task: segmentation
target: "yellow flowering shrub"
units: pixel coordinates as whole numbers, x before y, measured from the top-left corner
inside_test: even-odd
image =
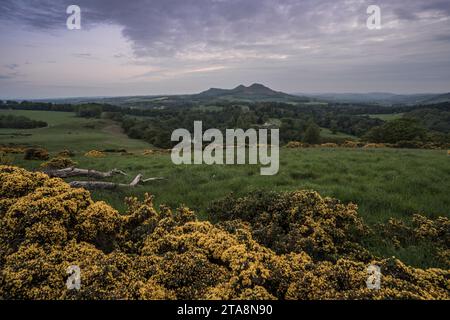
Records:
[[[0,152],[2,152],[6,154],[10,153],[13,154],[17,154],[24,153],[26,148],[25,147],[21,147],[5,146],[0,146]]]
[[[198,221],[194,212],[184,207],[174,210],[164,206],[157,210],[153,207],[153,198],[147,194],[142,202],[135,198],[127,198],[128,210],[122,215],[103,202],[94,202],[86,190],[72,188],[62,180],[15,167],[0,166],[0,299],[370,299],[449,299],[450,270],[436,269],[421,270],[407,266],[395,259],[363,259],[357,254],[349,254],[350,250],[337,248],[349,244],[352,249],[358,244],[355,236],[365,232],[353,205],[344,206],[334,199],[324,198],[314,192],[302,191],[263,198],[262,208],[249,210],[248,221],[234,219],[215,224],[205,221]],[[382,267],[381,290],[369,290],[366,286],[368,262]],[[424,237],[437,237],[446,227],[446,221],[435,224],[421,221],[417,233]],[[81,272],[81,290],[68,290],[65,285],[68,278],[67,267],[77,265]],[[271,229],[287,228],[281,236],[265,243],[261,233],[273,237]],[[250,209],[254,205],[252,198],[234,203],[236,210]],[[274,244],[281,244],[283,238],[287,243],[278,250]],[[263,217],[259,220],[253,212],[260,212]],[[266,231],[263,221],[269,222]]]
[[[142,155],[149,155],[164,154],[171,153],[172,151],[172,149],[147,149],[142,152]]]
[[[329,148],[337,148],[338,146],[338,144],[334,143],[324,143],[320,145],[320,147]]]
[[[384,241],[393,243],[397,247],[402,247],[415,246],[422,243],[428,243],[434,257],[445,267],[450,268],[450,219],[446,217],[439,217],[433,220],[418,214],[414,214],[409,224],[396,219],[389,219],[387,223],[381,224],[378,227],[379,231],[383,237]]]
[[[359,244],[359,240],[363,238],[369,231],[357,214],[357,206],[353,204],[345,205],[334,199],[321,197],[316,191],[297,191],[281,194],[270,192],[256,192],[242,198],[236,199],[229,197],[212,203],[209,209],[210,220],[215,221],[233,220],[238,219],[250,223],[253,236],[258,242],[279,253],[298,252],[304,251],[316,259],[323,260],[334,260],[342,256],[357,256],[361,259],[371,259],[369,253]]]
[[[362,147],[363,149],[378,148],[386,148],[387,146],[385,144],[381,143],[369,143],[367,144],[366,144]]]
[[[359,143],[354,141],[348,140],[349,141],[345,141],[342,145],[342,147],[347,148],[356,148],[360,147],[360,144]]]
[[[83,155],[86,157],[95,158],[102,158],[106,156],[105,153],[97,150],[92,150],[87,152]]]
[[[67,149],[66,149],[62,150],[62,151],[58,153],[58,157],[68,158],[71,157],[75,156],[75,153]]]
[[[58,156],[53,158],[48,161],[45,162],[40,165],[42,168],[49,169],[62,169],[75,166],[77,163],[69,158],[65,157]]]

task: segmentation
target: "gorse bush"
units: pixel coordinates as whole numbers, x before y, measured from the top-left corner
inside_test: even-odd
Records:
[[[280,194],[273,192],[254,192],[245,197],[236,199],[231,196],[212,203],[208,210],[210,220],[217,222],[239,220],[250,223],[252,234],[255,240],[278,253],[305,252],[315,259],[335,261],[340,257],[356,257],[360,260],[368,261],[373,257],[358,243],[369,231],[357,214],[357,206],[353,204],[345,205],[334,199],[321,197],[317,192],[309,191],[298,191]]]
[[[27,160],[48,160],[49,158],[49,154],[47,150],[42,148],[27,148],[24,153],[24,159]]]
[[[75,153],[73,151],[66,149],[65,149],[60,152],[59,152],[57,156],[60,157],[67,158],[75,156]]]
[[[386,223],[378,225],[377,227],[385,242],[392,244],[396,247],[401,247],[416,246],[424,243],[429,245],[430,250],[431,250],[436,261],[447,268],[450,268],[450,220],[446,217],[439,217],[434,220],[428,218],[421,215],[415,214],[412,218],[411,223],[408,224],[402,221],[395,219],[391,219]]]
[[[209,222],[197,220],[195,213],[184,207],[174,210],[164,206],[156,210],[151,196],[146,195],[142,202],[135,198],[127,198],[128,211],[122,215],[103,202],[94,202],[86,190],[72,188],[61,179],[48,177],[44,174],[8,166],[0,166],[0,299],[346,299],[350,298],[401,299],[449,299],[449,271],[438,269],[423,270],[409,267],[395,259],[367,261],[380,266],[383,274],[381,290],[369,290],[366,285],[367,273],[367,262],[347,248],[343,250],[337,247],[358,245],[356,235],[366,232],[353,205],[345,206],[332,199],[320,197],[316,192],[300,191],[285,196],[269,195],[261,200],[261,209],[253,208],[245,218],[249,221],[227,220],[215,225]],[[282,241],[276,237],[266,246],[259,231],[262,221],[271,222],[271,228],[285,228],[282,237],[287,237],[290,243],[275,251],[275,244]],[[80,266],[81,273],[81,290],[66,289],[67,268],[72,265]],[[244,211],[251,208],[254,196],[242,204]],[[258,211],[265,216],[259,223]],[[262,234],[272,234],[267,230],[261,230]]]
[[[106,156],[105,153],[97,150],[92,150],[87,152],[83,155],[86,157],[95,158],[102,158]]]
[[[17,154],[24,153],[26,148],[22,147],[8,146],[0,146],[0,152],[2,152],[8,154]]]
[[[47,169],[62,169],[75,166],[77,163],[69,158],[65,157],[58,156],[58,157],[53,158],[48,161],[41,164],[41,167]]]

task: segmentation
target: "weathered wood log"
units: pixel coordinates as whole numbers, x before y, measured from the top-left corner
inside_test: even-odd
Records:
[[[52,177],[66,178],[70,177],[83,176],[92,178],[101,179],[111,177],[114,175],[128,175],[122,171],[117,169],[113,169],[109,171],[105,172],[89,169],[84,169],[72,167],[67,168],[54,170],[46,170],[43,172]]]
[[[138,174],[129,184],[118,183],[99,181],[73,181],[69,183],[70,186],[78,188],[82,187],[91,190],[99,189],[108,190],[112,190],[121,187],[134,187],[139,184],[151,181],[162,180],[166,178],[161,177],[157,177],[142,179],[142,174]]]

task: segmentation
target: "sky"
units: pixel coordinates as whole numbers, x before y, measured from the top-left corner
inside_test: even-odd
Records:
[[[9,99],[197,93],[211,87],[232,88],[240,84],[248,85],[257,82],[287,93],[352,92],[437,93],[450,91],[450,0],[175,0],[0,0],[0,99]],[[68,5],[78,5],[81,10],[81,30],[69,30],[66,25]],[[378,5],[381,11],[381,29],[371,30],[366,26],[368,5]]]

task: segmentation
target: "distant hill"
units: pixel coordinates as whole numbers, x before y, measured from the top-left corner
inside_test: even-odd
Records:
[[[450,101],[450,93],[444,94],[432,94],[428,93],[420,94],[399,94],[379,92],[374,92],[370,93],[333,93],[311,94],[298,94],[304,96],[305,95],[314,99],[330,102],[351,103],[371,103],[390,106],[388,105],[403,104],[408,105],[441,103]]]
[[[442,94],[436,95],[429,99],[427,99],[420,103],[425,104],[437,104],[441,103],[450,102],[450,93],[446,93]]]
[[[178,103],[182,103],[186,101],[196,101],[200,103],[210,102],[215,100],[236,101],[244,101],[248,102],[261,101],[292,102],[295,103],[310,102],[309,98],[289,94],[273,90],[261,84],[256,83],[249,86],[240,85],[233,89],[228,89],[212,88],[197,94],[171,95],[137,96],[109,97],[83,97],[73,98],[51,99],[37,99],[33,101],[60,103],[71,103],[75,104],[88,103],[104,103],[122,106],[131,106],[142,107],[160,105],[169,106]]]
[[[279,91],[275,91],[261,84],[256,83],[247,87],[243,85],[240,85],[233,89],[229,89],[211,88],[198,94],[190,96],[194,99],[213,99],[228,100],[273,101],[289,101],[306,102],[310,100],[304,97],[296,96],[285,93]]]

